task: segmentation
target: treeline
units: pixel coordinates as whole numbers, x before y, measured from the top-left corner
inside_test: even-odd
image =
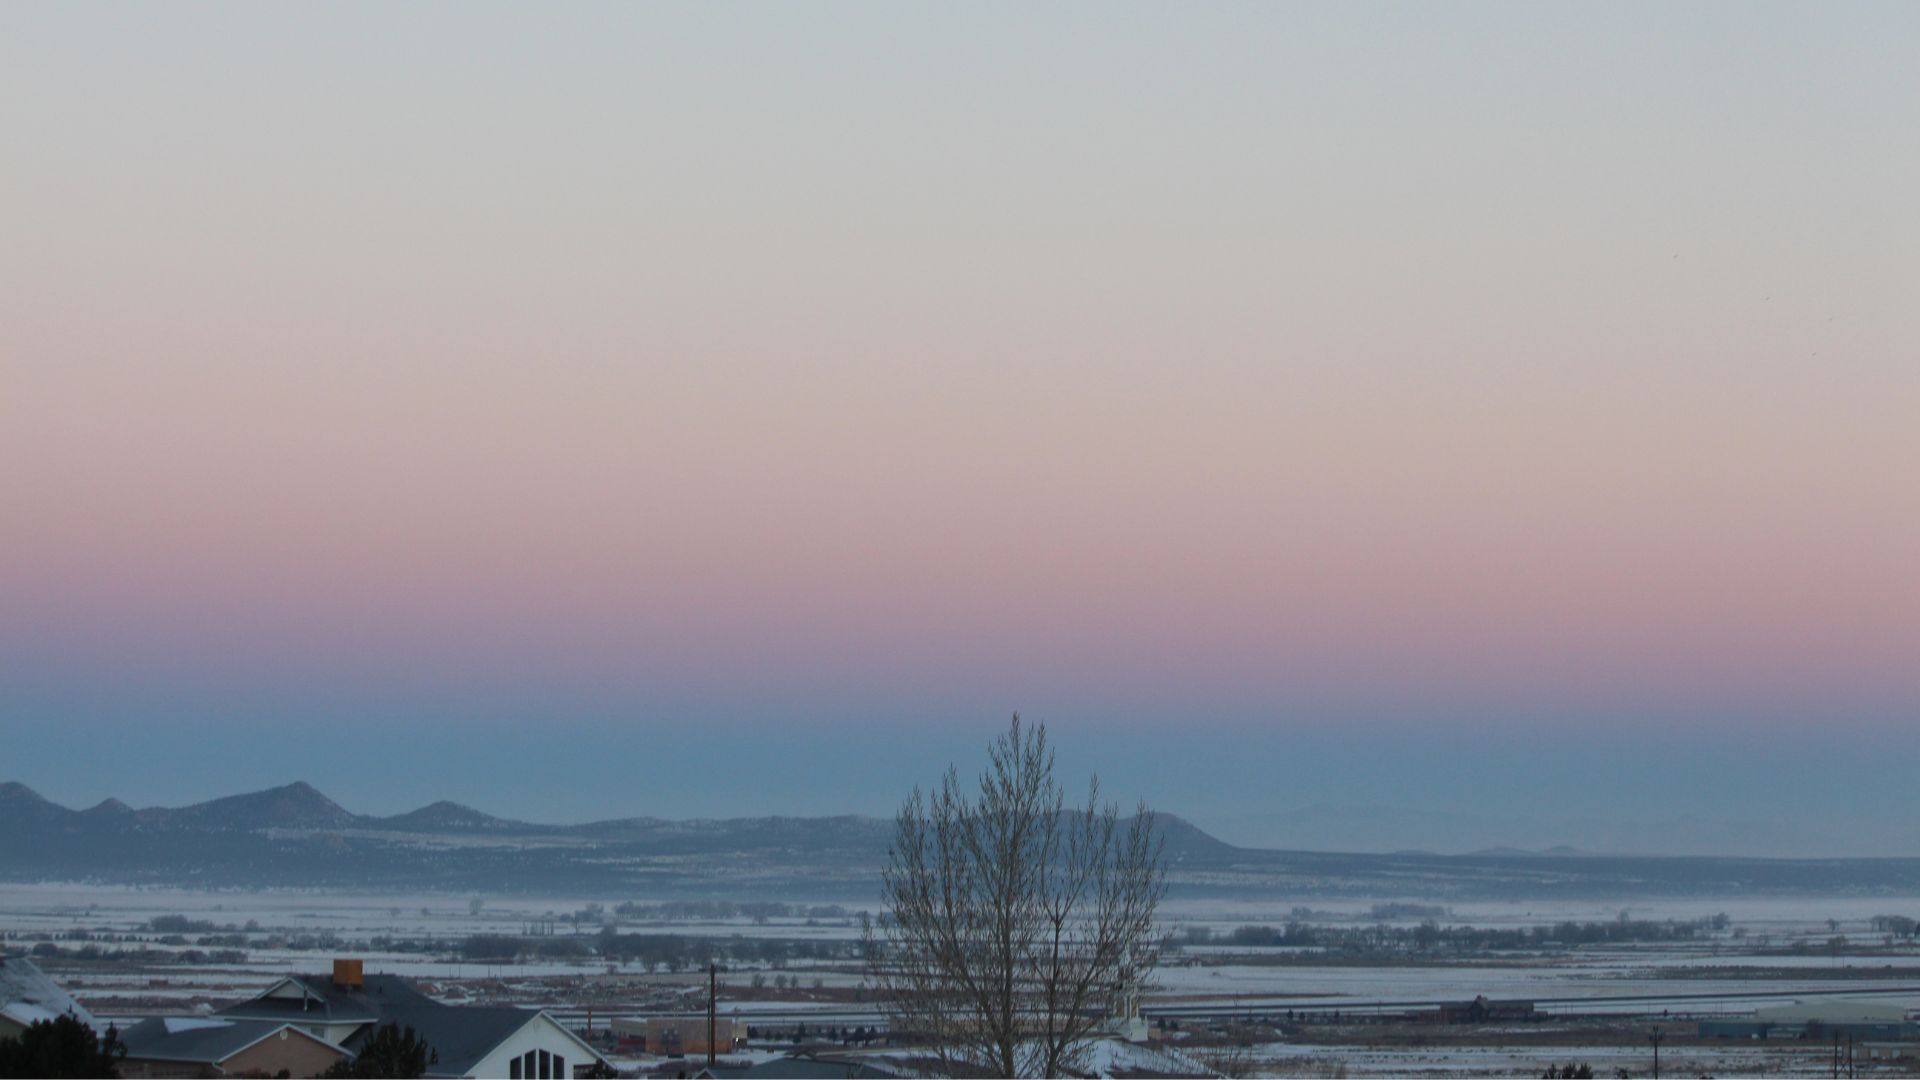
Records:
[[[1905,937],[1920,936],[1920,923],[1913,918],[1899,915],[1876,915],[1871,918],[1870,925],[1875,932]]]
[[[67,930],[27,947],[31,956],[42,959],[101,960],[156,964],[246,963],[251,949],[333,953],[363,951],[442,955],[457,946],[453,939],[373,937],[368,939],[349,939],[330,932],[292,934],[228,929],[191,937],[180,933],[120,933],[107,930]],[[9,941],[34,940],[25,934],[9,933],[0,936]]]
[[[1332,927],[1291,921],[1283,926],[1245,925],[1220,935],[1204,927],[1193,927],[1166,942],[1170,946],[1192,945],[1249,948],[1300,948],[1365,951],[1480,951],[1525,950],[1603,944],[1690,941],[1707,935],[1719,925],[1717,918],[1688,921],[1613,920],[1596,922],[1568,922],[1519,928],[1489,928],[1470,926],[1442,926],[1431,918],[1413,927],[1380,924],[1358,927]]]
[[[1371,918],[1380,921],[1401,921],[1413,919],[1442,919],[1451,916],[1451,910],[1443,905],[1407,902],[1375,903],[1371,909]]]
[[[37,960],[74,960],[151,965],[170,964],[186,965],[217,964],[240,964],[248,961],[248,953],[238,949],[219,949],[205,950],[190,948],[177,950],[153,948],[145,945],[113,946],[91,943],[75,947],[63,946],[50,942],[41,942],[30,949],[30,955]]]

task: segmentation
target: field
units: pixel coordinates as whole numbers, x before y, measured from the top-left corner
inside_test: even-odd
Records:
[[[1832,1048],[1791,1041],[1745,1044],[1698,1040],[1693,1020],[1801,999],[1866,998],[1920,1007],[1920,946],[1890,929],[1886,916],[1920,911],[1920,898],[1686,898],[1640,902],[1538,901],[1464,903],[1443,907],[1412,901],[1314,903],[1172,900],[1163,913],[1168,946],[1144,1010],[1166,1044],[1185,1047],[1220,1073],[1480,1075],[1537,1075],[1551,1061],[1589,1062],[1602,1076],[1650,1067],[1649,1025],[1666,1031],[1665,1059],[1689,1073],[1830,1075]],[[706,963],[718,962],[722,1011],[744,1017],[767,1047],[790,1045],[801,1027],[834,1039],[881,1023],[860,982],[860,909],[846,904],[734,904],[671,899],[611,904],[566,897],[496,897],[421,893],[249,892],[0,884],[0,925],[9,951],[27,951],[96,1013],[116,1019],[213,1007],[260,989],[284,972],[323,972],[335,956],[361,956],[369,969],[413,976],[443,1000],[544,1006],[572,1023],[704,1008]],[[1521,1023],[1438,1024],[1413,1018],[1439,1004],[1477,998],[1535,1003],[1534,1017]],[[1908,1071],[1914,1064],[1856,1062],[1856,1071]]]

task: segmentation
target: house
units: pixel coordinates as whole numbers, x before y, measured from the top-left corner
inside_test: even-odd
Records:
[[[102,1029],[93,1016],[27,957],[0,955],[0,1039],[17,1037],[35,1022],[51,1020],[60,1015],[70,1015],[98,1031]]]
[[[605,1062],[596,1050],[543,1011],[506,1007],[451,1006],[432,1000],[395,975],[363,974],[359,961],[336,961],[332,976],[286,976],[252,999],[217,1010],[222,1019],[275,1022],[290,1025],[356,1055],[379,1027],[389,1024],[412,1029],[432,1050],[425,1075],[432,1077],[506,1077],[512,1080],[560,1080]]]
[[[316,1077],[350,1055],[346,1050],[289,1023],[260,1020],[236,1020],[205,1017],[148,1019],[126,1029],[120,1036],[128,1051],[118,1068],[121,1075],[128,1078],[254,1076]]]
[[[396,977],[377,975],[355,982],[342,982],[335,979],[304,976],[285,976],[252,999],[216,1010],[224,1018],[290,1023],[323,1040],[341,1046],[363,1029],[380,1024],[384,1013],[396,1007],[409,1007],[430,1000]]]

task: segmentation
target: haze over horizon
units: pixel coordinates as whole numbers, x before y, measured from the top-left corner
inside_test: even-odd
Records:
[[[1596,837],[1683,820],[1778,829],[1776,852],[1920,855],[1910,796],[1920,730],[1920,213],[1919,6],[1858,2],[1625,8],[1304,5],[535,9],[483,4],[313,8],[8,6],[0,16],[0,606],[0,772],[61,803],[177,804],[304,779],[362,813],[397,813],[442,798],[523,819],[892,812],[910,786],[973,769],[1012,709],[1050,725],[1068,779],[1250,835],[1315,805],[1404,810],[1444,823],[1587,822]]]

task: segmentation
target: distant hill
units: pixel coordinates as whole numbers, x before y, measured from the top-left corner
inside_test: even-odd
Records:
[[[47,800],[26,785],[16,782],[0,783],[0,824],[16,828],[57,822],[74,813]]]
[[[191,828],[232,831],[250,831],[264,829],[341,829],[361,824],[363,819],[349,812],[306,782],[295,783],[254,793],[231,796],[172,810],[151,810],[143,812],[148,822],[174,828]]]
[[[0,879],[96,881],[219,887],[289,887],[416,888],[498,892],[566,890],[591,895],[758,893],[830,898],[871,893],[892,837],[892,821],[858,816],[715,819],[621,818],[574,825],[541,825],[501,818],[459,803],[442,800],[396,816],[353,814],[305,781],[176,808],[133,809],[113,798],[83,812],[58,806],[19,783],[0,784]],[[1226,846],[1176,818],[1164,818],[1171,853],[1216,856]]]
[[[133,814],[133,809],[119,799],[110,797],[90,808],[80,812],[84,815],[95,818],[115,818]]]
[[[525,823],[496,817],[458,803],[442,800],[407,813],[373,820],[380,827],[403,831],[441,832],[533,830],[539,828]]]
[[[1157,828],[1165,843],[1168,854],[1178,862],[1190,859],[1200,862],[1211,862],[1232,857],[1239,849],[1227,844],[1182,818],[1166,813],[1156,813],[1155,817]]]
[[[859,816],[696,819],[630,817],[571,825],[538,825],[498,817],[446,800],[387,817],[353,814],[305,782],[178,807],[132,809],[112,798],[81,812],[50,802],[20,782],[0,783],[0,881],[71,881],[215,888],[317,888],[537,894],[616,899],[682,896],[872,901],[893,835],[891,820]],[[1299,900],[1337,897],[1439,900],[1595,897],[1920,894],[1920,859],[1783,859],[1596,856],[1568,848],[1490,850],[1470,855],[1370,854],[1235,847],[1176,815],[1155,815],[1165,846],[1172,895]]]

